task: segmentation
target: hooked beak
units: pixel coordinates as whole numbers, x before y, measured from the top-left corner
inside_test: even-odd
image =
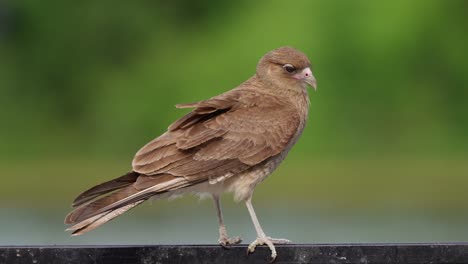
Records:
[[[314,88],[314,91],[316,91],[317,87],[317,82],[311,71],[309,67],[308,67],[304,69],[299,73],[298,74],[297,73],[295,77],[302,80]]]
[[[317,82],[314,76],[312,75],[311,74],[309,78],[308,76],[305,80],[305,82],[314,88],[314,91],[318,90],[317,89]]]

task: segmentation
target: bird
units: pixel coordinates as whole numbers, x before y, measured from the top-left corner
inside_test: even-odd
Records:
[[[71,231],[73,235],[80,235],[92,230],[151,198],[168,198],[187,193],[212,196],[216,210],[219,230],[219,244],[224,247],[237,244],[242,241],[240,237],[229,237],[225,226],[219,197],[224,193],[232,193],[235,201],[245,203],[257,234],[256,239],[247,246],[247,253],[253,253],[258,245],[267,245],[271,252],[272,262],[277,256],[275,244],[291,243],[286,239],[277,239],[267,236],[260,225],[252,204],[252,198],[255,187],[273,172],[283,160],[301,135],[307,122],[310,102],[308,91],[309,86],[317,90],[317,82],[312,72],[310,59],[302,52],[287,45],[270,51],[260,58],[254,75],[233,89],[209,99],[187,104],[177,104],[176,108],[191,108],[192,110],[168,126],[167,131],[142,147],[133,158],[131,170],[122,176],[97,185],[78,195],[72,204],[73,210],[65,217],[65,224],[72,225],[65,230]]]

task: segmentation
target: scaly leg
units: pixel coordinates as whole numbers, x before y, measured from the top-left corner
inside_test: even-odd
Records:
[[[238,244],[243,240],[238,236],[230,238],[228,237],[226,228],[224,224],[223,217],[221,209],[220,201],[220,197],[217,195],[213,194],[212,196],[214,201],[217,212],[217,215],[219,227],[219,239],[218,241],[221,246],[226,247],[230,245]]]
[[[271,262],[272,262],[276,259],[277,253],[274,244],[285,244],[290,243],[292,242],[286,239],[277,239],[269,237],[267,237],[262,229],[258,220],[251,202],[251,197],[249,197],[246,201],[246,205],[257,233],[257,237],[256,240],[251,243],[248,247],[248,253],[253,253],[255,250],[256,246],[261,245],[267,245],[270,249],[272,253],[271,254],[272,259]]]

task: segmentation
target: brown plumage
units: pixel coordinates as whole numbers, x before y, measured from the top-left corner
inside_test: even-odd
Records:
[[[165,133],[148,143],[137,152],[132,163],[132,171],[119,178],[100,184],[80,194],[73,202],[73,211],[67,215],[64,223],[74,225],[67,229],[75,235],[80,235],[93,229],[152,197],[164,197],[187,192],[209,193],[213,196],[218,213],[220,228],[220,243],[224,246],[241,242],[239,238],[228,238],[223,222],[219,201],[219,195],[224,192],[233,192],[237,201],[245,201],[257,231],[258,238],[248,248],[252,253],[256,245],[266,244],[272,249],[272,258],[277,257],[273,243],[280,243],[288,241],[266,237],[256,219],[251,202],[254,187],[273,171],[285,157],[302,132],[307,119],[309,101],[307,93],[307,84],[316,87],[316,82],[310,70],[310,62],[304,54],[290,47],[282,47],[268,53],[260,59],[255,75],[234,89],[210,99],[194,103],[177,105],[178,108],[194,108],[191,112],[171,124]]]

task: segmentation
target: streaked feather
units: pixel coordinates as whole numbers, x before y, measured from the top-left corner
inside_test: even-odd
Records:
[[[259,179],[249,178],[249,182],[236,182],[239,190],[235,195],[236,199],[245,198],[252,191],[256,181],[268,174],[274,169],[297,139],[304,127],[307,116],[308,99],[307,94],[303,89],[285,89],[280,85],[285,79],[276,84],[264,78],[272,65],[276,67],[288,58],[292,59],[296,68],[310,66],[308,59],[300,52],[294,53],[292,48],[282,48],[270,52],[261,59],[257,68],[257,74],[233,90],[206,100],[194,103],[177,105],[178,108],[195,108],[171,124],[166,132],[148,143],[137,152],[132,162],[133,171],[123,176],[96,186],[79,195],[73,203],[74,210],[66,216],[65,223],[74,225],[68,229],[75,235],[83,234],[109,221],[153,196],[169,196],[182,193],[186,190],[196,191],[200,186],[210,191],[210,185],[224,181],[243,173],[259,172]]]

